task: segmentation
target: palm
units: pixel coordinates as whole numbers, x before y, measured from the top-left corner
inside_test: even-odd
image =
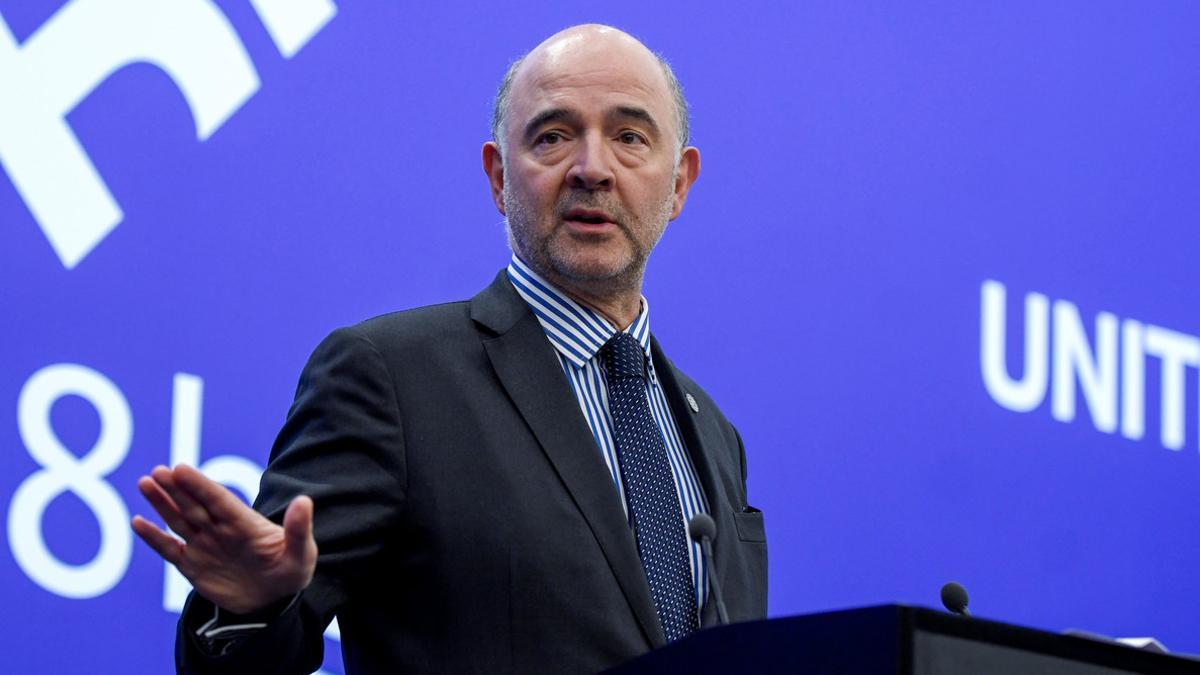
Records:
[[[182,465],[173,470],[161,466],[138,482],[139,489],[172,530],[184,540],[178,540],[139,516],[134,519],[133,528],[159,555],[176,566],[200,594],[224,609],[237,613],[250,612],[302,590],[312,578],[317,550],[312,534],[312,502],[306,497],[297,497],[288,507],[281,527],[247,506],[225,488],[205,477],[195,469]]]

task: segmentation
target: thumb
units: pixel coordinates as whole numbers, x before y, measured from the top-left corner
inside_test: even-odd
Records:
[[[302,561],[307,559],[311,553],[309,548],[313,540],[313,503],[310,497],[301,495],[293,499],[287,508],[283,521],[287,554],[289,558]]]

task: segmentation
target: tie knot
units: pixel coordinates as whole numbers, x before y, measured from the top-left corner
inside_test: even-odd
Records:
[[[608,377],[613,378],[629,378],[646,379],[645,366],[645,353],[641,344],[630,333],[620,332],[615,335],[602,347],[601,351]]]

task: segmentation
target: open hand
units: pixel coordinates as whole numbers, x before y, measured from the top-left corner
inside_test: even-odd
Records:
[[[192,584],[197,592],[221,608],[234,613],[249,613],[303,590],[312,579],[317,556],[317,548],[312,531],[313,503],[308,496],[297,496],[287,507],[281,527],[248,506],[226,488],[203,475],[199,470],[185,464],[171,469],[160,465],[138,480],[138,489],[170,528],[183,539],[177,539],[140,516],[132,519],[133,530],[164,559],[174,565]]]

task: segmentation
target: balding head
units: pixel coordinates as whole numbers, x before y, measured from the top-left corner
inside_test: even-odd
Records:
[[[583,24],[565,29],[548,38],[528,53],[514,61],[507,70],[499,88],[494,104],[491,125],[492,137],[502,149],[506,146],[506,135],[511,117],[513,92],[518,81],[527,78],[529,71],[543,72],[547,68],[551,69],[569,67],[574,63],[591,61],[598,65],[620,60],[639,62],[650,67],[669,98],[673,109],[677,156],[688,143],[690,135],[689,107],[680,84],[668,62],[660,55],[652,52],[634,37],[613,27],[599,24]]]

